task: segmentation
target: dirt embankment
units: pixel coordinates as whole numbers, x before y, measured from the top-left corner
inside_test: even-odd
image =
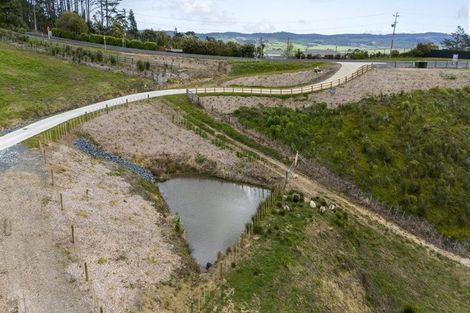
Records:
[[[321,67],[318,71],[313,69],[311,70],[276,74],[242,77],[227,81],[222,84],[223,87],[231,86],[274,87],[290,87],[311,84],[324,80],[331,76],[340,69],[340,64],[331,63]]]
[[[164,203],[158,196],[143,189],[138,193],[139,186],[137,178],[130,185],[128,175],[133,176],[113,165],[99,161],[64,145],[56,144],[47,149],[48,168],[53,169],[54,185],[52,187],[50,173],[45,176],[32,171],[11,169],[0,176],[0,210],[2,218],[7,221],[7,229],[0,234],[1,257],[0,262],[0,312],[98,312],[101,305],[105,312],[135,312],[146,308],[156,311],[160,305],[159,286],[180,272],[192,266],[191,260],[186,255],[183,242],[176,237],[171,216],[165,217]],[[85,276],[85,261],[87,265],[89,280]],[[74,225],[74,244],[72,241],[71,229]],[[153,295],[152,299],[142,296],[149,293]]]
[[[173,174],[188,174],[201,173],[243,182],[247,182],[264,185],[269,184],[270,178],[266,175],[265,170],[258,164],[239,157],[235,151],[217,146],[213,142],[213,138],[204,138],[178,124],[182,117],[179,113],[173,110],[160,100],[154,100],[149,104],[137,104],[127,109],[117,110],[97,118],[83,125],[82,131],[88,134],[107,151],[133,161],[138,164],[150,169],[158,176],[165,176]]]
[[[428,90],[435,87],[452,88],[462,88],[470,85],[470,71],[466,70],[454,70],[430,69],[426,70],[418,69],[375,69],[365,75],[355,79],[342,86],[337,88],[334,95],[328,91],[324,91],[304,96],[283,99],[271,97],[250,97],[230,96],[226,97],[210,96],[201,98],[202,105],[208,110],[212,109],[220,113],[230,113],[242,106],[251,107],[272,107],[283,106],[293,108],[300,108],[323,102],[327,103],[331,107],[357,101],[369,96],[377,96],[383,94],[394,94],[402,92],[407,92],[415,90]]]
[[[207,78],[221,75],[225,75],[229,73],[229,66],[227,62],[222,60],[202,59],[175,56],[169,55],[149,55],[145,56],[140,54],[130,54],[130,53],[125,55],[136,60],[142,60],[151,62],[153,64],[157,64],[164,68],[168,68],[181,73],[186,73],[187,76],[191,78]]]

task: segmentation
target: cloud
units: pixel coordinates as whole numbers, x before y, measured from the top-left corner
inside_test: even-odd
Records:
[[[470,17],[470,13],[469,10],[468,5],[464,5],[466,6],[462,6],[458,11],[458,18],[466,18]]]
[[[211,0],[177,0],[175,5],[185,13],[188,14],[198,14],[196,15],[203,14],[209,14],[214,12],[215,10],[214,2]]]
[[[247,32],[254,33],[260,32],[264,33],[271,32],[275,32],[276,30],[275,26],[271,24],[263,22],[255,24],[245,26],[244,28]]]

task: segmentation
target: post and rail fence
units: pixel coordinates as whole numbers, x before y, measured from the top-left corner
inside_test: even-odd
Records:
[[[296,95],[310,93],[334,88],[344,84],[364,74],[373,68],[373,64],[368,64],[360,67],[353,73],[342,78],[321,83],[300,87],[276,89],[270,88],[237,87],[218,87],[198,88],[188,89],[186,94],[194,94],[198,95],[205,94],[239,94],[262,95]]]

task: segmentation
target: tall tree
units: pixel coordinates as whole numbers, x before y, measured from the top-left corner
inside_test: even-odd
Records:
[[[459,51],[470,50],[470,37],[461,26],[458,26],[458,27],[456,32],[451,34],[451,38],[447,39],[442,42],[442,45],[446,48],[450,50],[455,50]]]
[[[128,34],[133,38],[138,38],[139,36],[139,34],[137,24],[133,10],[132,9],[129,11],[128,20]]]
[[[20,0],[12,0],[8,1],[4,1],[0,2],[0,27],[5,28],[12,28],[14,29],[19,28],[26,27],[26,23],[24,22],[23,15],[23,9]]]
[[[108,30],[117,12],[118,5],[120,4],[121,0],[97,0],[98,7],[98,11],[97,13],[100,19],[96,21],[101,24],[106,30]]]

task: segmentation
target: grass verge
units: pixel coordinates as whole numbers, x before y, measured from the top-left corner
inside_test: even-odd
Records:
[[[321,214],[304,202],[294,203],[291,197],[286,198],[279,194],[273,208],[257,229],[259,237],[241,261],[237,263],[227,275],[220,291],[212,292],[208,297],[204,312],[224,312],[228,308],[232,308],[231,312],[412,312],[469,312],[470,306],[467,300],[470,293],[468,270],[447,260],[431,255],[422,248],[415,246],[392,234],[363,225],[340,209]],[[290,206],[290,212],[282,210],[283,204]]]
[[[36,119],[61,111],[126,94],[143,91],[151,87],[153,83],[149,80],[137,77],[133,77],[93,68],[58,59],[54,57],[27,51],[19,49],[5,43],[0,43],[0,103],[0,129],[14,126],[23,122]]]
[[[259,60],[230,60],[228,62],[231,67],[230,76],[246,76],[262,74],[268,74],[288,72],[313,69],[313,68],[325,66],[327,63],[317,62],[310,62],[288,61],[281,61]]]

